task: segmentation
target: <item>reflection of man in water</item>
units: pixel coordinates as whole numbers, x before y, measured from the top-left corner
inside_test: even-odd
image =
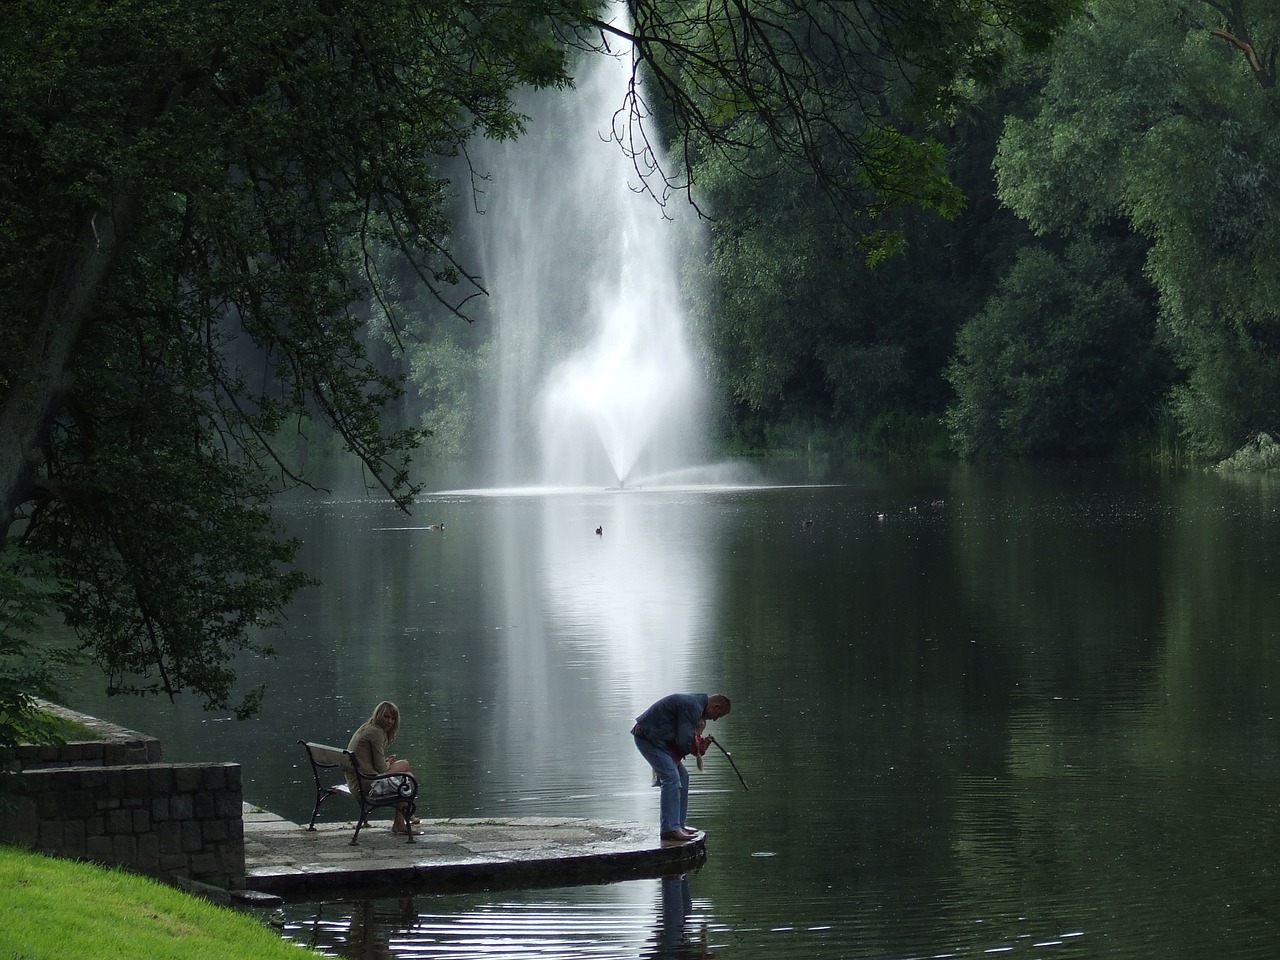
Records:
[[[687,920],[692,912],[692,901],[689,878],[686,874],[661,878],[661,910],[660,925],[654,937],[652,950],[643,955],[644,960],[694,960],[711,956],[705,938],[705,931],[696,938],[688,937],[685,929]]]

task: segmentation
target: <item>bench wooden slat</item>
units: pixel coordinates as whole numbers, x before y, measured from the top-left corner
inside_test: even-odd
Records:
[[[351,766],[346,756],[346,750],[328,745],[304,741],[300,741],[304,746],[313,762],[328,767],[338,767],[345,770]]]

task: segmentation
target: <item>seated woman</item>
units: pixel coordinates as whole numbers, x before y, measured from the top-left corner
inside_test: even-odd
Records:
[[[383,700],[377,706],[368,721],[361,725],[353,735],[347,748],[354,756],[361,770],[378,775],[387,774],[407,774],[411,772],[409,762],[386,753],[386,749],[394,740],[399,730],[400,716],[396,704]],[[392,831],[406,835],[420,820],[414,816],[407,823],[402,806],[397,805]],[[376,781],[371,787],[369,795],[374,796],[395,791],[401,782],[397,779]],[[359,789],[354,773],[348,771],[345,775],[352,794]],[[420,835],[422,830],[414,830],[415,835]]]

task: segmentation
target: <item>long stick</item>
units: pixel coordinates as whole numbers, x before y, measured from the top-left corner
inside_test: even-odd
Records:
[[[737,775],[745,790],[749,788],[745,780],[738,769],[730,753],[715,739],[711,737],[711,742],[717,746],[729,761],[732,768]]]

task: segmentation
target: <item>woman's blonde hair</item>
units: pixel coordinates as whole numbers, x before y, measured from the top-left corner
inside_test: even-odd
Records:
[[[393,702],[383,700],[378,704],[368,722],[385,730],[388,745],[394,740],[399,730],[400,720],[400,714],[398,708]],[[393,721],[389,727],[384,727],[384,721],[389,717]]]

